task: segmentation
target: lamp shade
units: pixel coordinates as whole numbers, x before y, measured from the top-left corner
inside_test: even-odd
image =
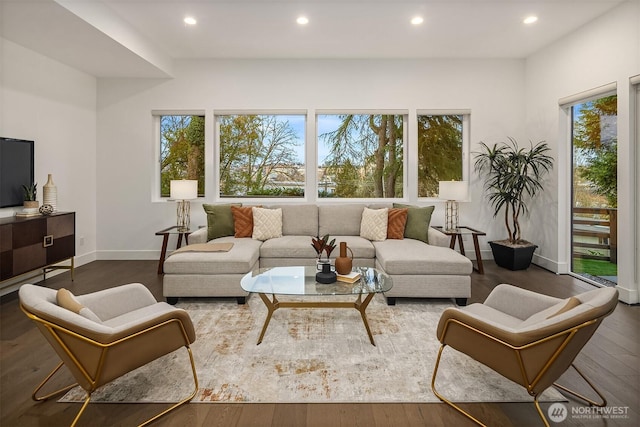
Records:
[[[198,196],[198,180],[170,180],[170,198],[177,200],[185,200],[196,199]]]
[[[449,200],[462,201],[468,198],[468,181],[439,181],[439,198]]]

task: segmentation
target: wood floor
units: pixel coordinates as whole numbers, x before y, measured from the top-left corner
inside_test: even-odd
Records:
[[[402,403],[398,404],[189,404],[158,420],[156,426],[319,426],[467,426],[472,424],[443,403]],[[3,297],[0,306],[0,426],[69,426],[81,404],[58,403],[54,400],[37,403],[30,398],[33,389],[58,362],[57,357],[43,337],[20,310],[15,293]],[[570,413],[566,420],[554,425],[562,426],[640,426],[640,366],[638,354],[640,331],[640,307],[619,303],[615,312],[607,318],[576,360],[577,364],[602,390],[609,402],[607,407],[626,412],[621,418],[605,419],[601,416]],[[156,275],[157,265],[154,261],[97,261],[76,269],[75,282],[67,271],[40,284],[54,288],[66,287],[78,295],[130,282],[141,282],[148,286],[158,299],[162,299],[161,276]],[[472,274],[472,302],[481,302],[498,283],[512,283],[525,288],[563,298],[588,290],[591,286],[569,276],[560,276],[534,266],[527,271],[511,272],[486,262],[484,275]],[[163,406],[154,404],[94,404],[89,406],[80,420],[80,426],[117,426],[134,425],[160,411]],[[463,404],[462,406],[491,426],[543,426],[532,403]],[[586,391],[574,376],[566,375],[561,381],[566,384]],[[569,399],[568,410],[585,410],[582,404]],[[426,378],[431,378],[431,372],[424,372]]]

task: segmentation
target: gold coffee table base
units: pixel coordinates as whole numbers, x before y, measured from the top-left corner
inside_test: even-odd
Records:
[[[306,301],[279,301],[274,293],[271,300],[265,293],[258,293],[268,310],[267,316],[258,339],[257,346],[261,343],[272,316],[275,311],[280,308],[354,308],[360,312],[363,322],[372,345],[376,345],[371,332],[365,312],[366,309],[376,292],[366,294],[366,298],[362,301],[362,294],[358,294],[358,298],[353,302],[340,302],[320,301],[316,302]]]

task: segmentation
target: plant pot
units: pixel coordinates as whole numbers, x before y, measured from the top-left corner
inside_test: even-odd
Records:
[[[538,246],[533,244],[512,246],[502,242],[490,241],[489,243],[492,250],[494,260],[498,266],[514,271],[519,270],[525,270],[530,266],[534,252],[537,247]]]
[[[23,207],[25,212],[38,212],[39,205],[39,201],[24,201],[23,203]]]

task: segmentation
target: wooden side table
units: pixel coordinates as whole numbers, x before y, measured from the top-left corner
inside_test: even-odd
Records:
[[[487,233],[471,228],[472,227],[461,226],[455,229],[450,230],[446,230],[441,226],[435,226],[433,227],[444,234],[451,236],[450,244],[449,248],[454,249],[455,247],[456,237],[459,244],[460,253],[466,256],[463,241],[463,236],[471,234],[473,239],[477,265],[477,269],[474,265],[474,270],[480,274],[484,274],[483,265],[478,240],[478,236],[485,236]]]
[[[162,246],[161,253],[158,266],[158,274],[163,274],[164,272],[163,268],[166,255],[167,248],[169,236],[173,234],[178,236],[176,247],[177,250],[181,247],[182,243],[183,235],[187,246],[189,244],[188,240],[188,236],[192,233],[192,229],[184,229],[177,226],[172,226],[157,232],[154,234],[159,236],[163,236],[163,241]]]

